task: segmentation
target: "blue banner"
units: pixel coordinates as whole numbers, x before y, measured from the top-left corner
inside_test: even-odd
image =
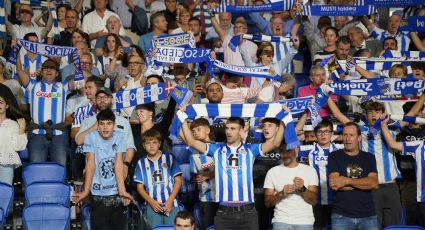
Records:
[[[152,47],[161,47],[159,46],[166,47],[179,47],[194,48],[196,47],[194,35],[191,33],[178,33],[180,34],[163,35],[158,37],[154,37],[152,41]]]
[[[425,16],[409,16],[407,22],[409,23],[405,26],[400,26],[399,30],[402,31],[421,32],[425,32]]]
[[[245,13],[256,12],[264,12],[283,11],[290,10],[293,6],[293,0],[282,0],[280,1],[273,1],[272,0],[270,4],[264,4],[248,6],[243,6],[227,5],[227,1],[223,1],[218,5],[212,6],[211,11],[215,13],[225,12],[242,13],[247,12]]]
[[[136,88],[128,90],[119,91],[113,95],[115,104],[114,109],[118,110],[129,107],[133,107],[141,104],[145,104],[165,99],[166,98],[165,87],[165,83],[161,83],[142,87]]]
[[[362,6],[340,5],[312,5],[314,6],[306,5],[300,5],[302,6],[297,9],[297,14],[299,15],[312,16],[361,16],[374,14],[377,12],[375,7],[370,5]]]
[[[425,4],[425,0],[366,0],[366,3],[372,5],[373,5],[376,7],[401,7],[418,6],[424,4]]]

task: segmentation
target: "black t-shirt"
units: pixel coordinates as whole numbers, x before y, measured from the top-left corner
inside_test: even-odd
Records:
[[[338,150],[331,153],[328,158],[328,173],[337,172],[342,176],[350,178],[362,178],[367,177],[369,173],[373,172],[377,173],[376,163],[374,155],[366,152],[360,151],[358,155],[352,156],[347,155],[344,150]],[[348,191],[344,191],[338,190],[333,192],[333,212],[351,218],[361,218],[373,216],[375,215],[374,203],[371,190],[366,190],[355,189]]]

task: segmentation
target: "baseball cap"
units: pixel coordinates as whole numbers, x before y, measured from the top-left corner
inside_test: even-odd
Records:
[[[43,62],[42,66],[42,70],[44,68],[52,69],[56,69],[54,70],[59,71],[59,64],[55,61],[51,59],[47,59],[47,60]]]
[[[96,96],[101,93],[103,93],[107,95],[112,96],[112,93],[110,89],[108,88],[103,87],[101,88],[97,91],[95,96]]]
[[[212,84],[216,84],[220,85],[221,88],[221,83],[217,80],[214,78],[213,78],[207,82],[206,85],[206,89],[208,89],[208,87]]]

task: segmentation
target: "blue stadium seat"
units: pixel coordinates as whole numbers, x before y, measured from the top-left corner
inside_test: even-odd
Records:
[[[23,178],[24,186],[27,186],[35,182],[64,182],[65,180],[66,175],[66,171],[65,167],[60,164],[53,162],[44,162],[42,163],[34,163],[30,164],[23,169]]]
[[[9,185],[10,184],[2,183],[0,181],[0,207],[3,211],[3,213],[0,219],[3,219],[7,217],[10,206],[11,206],[14,194],[14,190],[13,186]]]
[[[87,204],[82,207],[83,229],[85,230],[89,230],[91,229],[90,224],[90,214],[91,208],[90,204]]]
[[[425,229],[419,226],[405,226],[407,225],[401,226],[402,225],[398,226],[394,225],[393,226],[389,226],[383,229],[386,230],[425,230]]]
[[[201,221],[201,215],[200,211],[199,202],[195,204],[193,208],[193,216],[195,220],[196,225],[200,227],[202,230],[203,228]]]
[[[186,210],[185,206],[180,202],[178,202],[178,207],[179,211],[183,211]]]
[[[62,229],[64,230],[69,228],[70,220],[70,208],[57,204],[35,204],[24,208],[23,215],[23,224],[26,230],[58,230]]]
[[[3,226],[4,216],[4,212],[2,208],[0,208],[0,228],[4,227]]]
[[[65,206],[69,205],[71,189],[69,185],[63,183],[57,182],[38,182],[30,184],[26,188],[25,195],[26,205],[28,206],[34,204],[45,203],[60,204]]]
[[[174,226],[172,225],[160,225],[153,227],[152,230],[174,230]]]
[[[205,230],[215,230],[214,225],[209,227]]]

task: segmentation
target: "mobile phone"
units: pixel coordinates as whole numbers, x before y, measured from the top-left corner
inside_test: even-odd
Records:
[[[125,54],[130,54],[132,50],[132,48],[130,47],[124,47],[123,50]]]

